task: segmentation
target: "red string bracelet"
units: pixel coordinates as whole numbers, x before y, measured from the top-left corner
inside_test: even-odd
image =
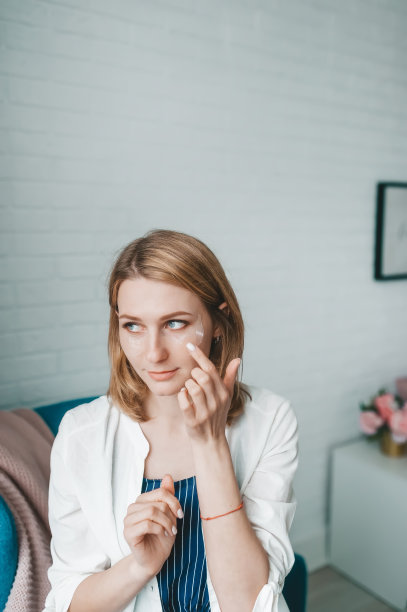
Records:
[[[212,520],[220,517],[225,516],[231,513],[235,512],[239,510],[243,507],[243,500],[240,505],[236,508],[224,514],[219,515],[211,517],[203,517],[201,514],[200,517],[201,519],[206,520]]]

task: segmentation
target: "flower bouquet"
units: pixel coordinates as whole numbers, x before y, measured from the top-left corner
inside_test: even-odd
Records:
[[[380,438],[381,448],[384,453],[394,456],[402,456],[407,450],[407,401],[403,399],[400,395],[390,393],[386,389],[382,389],[366,404],[360,403],[360,427],[363,433],[372,438]]]

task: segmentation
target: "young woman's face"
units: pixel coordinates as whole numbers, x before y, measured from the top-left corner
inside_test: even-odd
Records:
[[[123,281],[120,286],[118,296],[119,337],[121,346],[131,366],[155,395],[173,395],[178,393],[190,375],[191,370],[197,365],[186,347],[187,342],[198,344],[203,352],[208,356],[214,335],[219,335],[218,330],[214,330],[210,316],[202,302],[196,295],[186,289],[166,283],[141,277]]]

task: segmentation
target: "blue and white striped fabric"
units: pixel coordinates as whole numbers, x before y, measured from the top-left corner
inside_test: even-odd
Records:
[[[207,570],[204,544],[195,476],[174,482],[175,496],[179,500],[184,513],[184,519],[177,519],[177,532],[174,545],[168,558],[157,575],[162,607],[164,612],[210,612],[210,605],[207,584]],[[161,487],[161,480],[143,478],[142,493]]]

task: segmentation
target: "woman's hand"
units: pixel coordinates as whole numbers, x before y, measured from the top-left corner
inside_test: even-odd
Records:
[[[182,509],[180,503],[174,494],[174,484],[171,475],[165,474],[160,488],[141,494],[134,503],[129,506],[127,514],[124,520],[124,536],[132,552],[135,563],[152,577],[157,574],[168,557],[174,544],[176,531],[176,518],[182,518]]]
[[[185,382],[185,386],[178,394],[178,401],[184,417],[185,426],[191,439],[197,442],[206,442],[213,441],[225,436],[225,430],[228,413],[233,395],[233,388],[240,362],[240,358],[235,358],[228,364],[224,378],[222,379],[213,363],[209,360],[199,347],[192,345],[187,346],[200,367],[193,368],[191,372],[191,378]]]

